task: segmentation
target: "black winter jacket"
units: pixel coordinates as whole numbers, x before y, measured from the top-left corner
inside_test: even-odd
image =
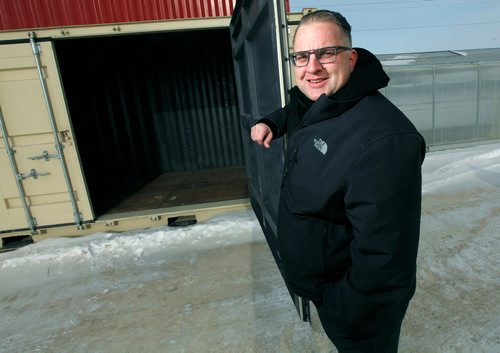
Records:
[[[366,50],[358,48],[358,61],[347,85],[331,97],[321,96],[316,102],[309,101],[297,88],[291,89],[291,103],[260,121],[269,125],[277,137],[289,133],[278,215],[278,239],[280,256],[284,264],[285,279],[292,290],[319,305],[327,305],[341,336],[358,335],[371,329],[384,318],[384,314],[408,302],[415,291],[416,263],[421,211],[421,167],[425,154],[425,141],[402,112],[377,91],[388,83],[388,78],[375,56]]]

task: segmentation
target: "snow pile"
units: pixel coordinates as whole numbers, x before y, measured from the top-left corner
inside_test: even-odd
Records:
[[[50,238],[14,251],[0,254],[0,274],[6,275],[8,270],[18,269],[29,275],[31,280],[46,271],[52,271],[52,275],[56,274],[60,275],[70,271],[74,271],[75,267],[83,267],[88,270],[93,271],[131,262],[139,264],[146,258],[160,258],[164,261],[174,261],[188,254],[192,254],[218,247],[257,241],[263,241],[262,234],[257,220],[251,211],[246,211],[218,217],[199,224],[187,227],[165,227],[122,233],[98,233],[88,236],[73,238]]]
[[[449,192],[459,190],[466,188],[476,188],[481,189],[493,187],[500,187],[500,144],[493,144],[445,151],[433,152],[428,154],[423,166],[423,193]]]

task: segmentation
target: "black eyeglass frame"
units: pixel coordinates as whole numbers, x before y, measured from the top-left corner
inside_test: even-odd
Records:
[[[311,54],[315,54],[315,57],[317,61],[321,64],[323,64],[332,63],[336,61],[339,51],[345,50],[349,50],[353,49],[351,47],[343,46],[330,46],[326,47],[305,51],[301,51],[290,53],[290,57],[293,64],[297,67],[304,67],[308,65],[309,64],[310,56]],[[335,54],[333,60],[327,61],[323,61],[319,59],[318,58],[318,54],[322,51],[326,50],[328,49],[333,49],[335,50]],[[306,54],[307,56],[307,61],[305,64],[301,65],[297,65],[297,63],[296,58],[297,54]]]

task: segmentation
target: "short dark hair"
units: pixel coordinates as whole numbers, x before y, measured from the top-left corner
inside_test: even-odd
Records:
[[[318,10],[309,13],[303,16],[299,23],[294,35],[293,42],[295,44],[295,38],[296,34],[301,26],[313,23],[321,22],[325,23],[332,23],[338,25],[342,31],[346,38],[349,46],[352,46],[351,26],[348,22],[344,16],[337,12],[329,10]]]

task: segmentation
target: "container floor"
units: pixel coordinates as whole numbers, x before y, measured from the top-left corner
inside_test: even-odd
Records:
[[[245,167],[233,167],[231,168],[214,169],[191,172],[185,172],[165,173],[143,187],[109,210],[106,214],[124,213],[164,208],[195,204],[200,204],[248,198],[248,193],[246,180]]]

